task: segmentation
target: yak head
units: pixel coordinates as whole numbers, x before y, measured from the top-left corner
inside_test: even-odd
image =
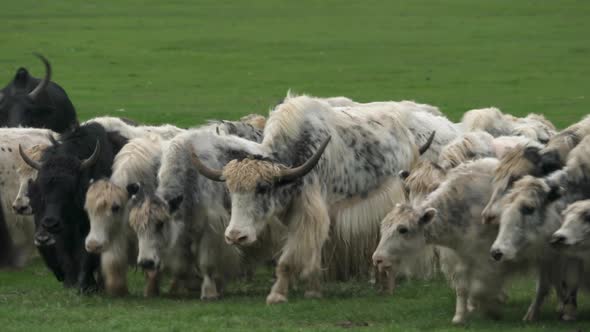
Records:
[[[18,163],[17,172],[19,179],[19,189],[16,197],[12,204],[12,208],[15,213],[22,215],[32,215],[33,212],[30,204],[30,200],[28,195],[29,187],[36,178],[37,176],[37,170],[31,167],[21,158]],[[24,151],[29,157],[38,162],[41,158],[43,153],[48,147],[48,145],[42,144],[38,144],[29,148]]]
[[[85,193],[80,191],[86,186],[81,185],[87,170],[93,167],[99,159],[101,147],[98,140],[93,152],[88,158],[80,160],[77,156],[50,149],[46,150],[47,158],[42,162],[36,161],[24,152],[20,145],[19,152],[23,161],[38,172],[37,177],[30,185],[28,193],[35,218],[38,233],[42,229],[53,234],[60,233],[64,226],[64,216],[72,214],[83,206]]]
[[[46,92],[47,88],[51,82],[51,66],[47,59],[39,54],[35,54],[44,64],[46,73],[43,79],[39,80],[31,76],[26,69],[22,68],[18,69],[13,81],[5,88],[0,93],[0,126],[5,127],[24,127],[47,128],[55,129],[63,127],[63,123],[58,123],[61,119],[57,119],[55,115],[57,111],[52,105],[51,100],[46,97]]]
[[[556,210],[551,208],[551,204],[562,196],[563,190],[559,185],[552,183],[546,179],[530,176],[526,176],[515,183],[515,184],[503,200],[502,214],[499,220],[499,231],[490,251],[492,258],[497,261],[519,259],[527,248],[534,248],[545,245],[551,235],[556,229],[551,220],[559,220],[559,216],[554,216]]]
[[[85,209],[88,215],[90,223],[90,230],[85,241],[85,246],[87,251],[93,253],[100,253],[110,248],[112,240],[124,231],[123,227],[127,227],[126,220],[127,206],[129,194],[125,189],[106,179],[101,179],[96,181],[92,181],[86,194]]]
[[[510,190],[516,181],[527,175],[541,176],[544,173],[540,167],[541,159],[540,148],[536,146],[529,146],[519,145],[508,151],[502,158],[498,166],[495,171],[493,182],[493,191],[490,200],[482,212],[482,218],[484,223],[489,224],[498,224],[502,209],[501,203],[502,199]]]
[[[426,246],[426,240],[424,231],[424,227],[436,217],[437,210],[430,207],[425,208],[412,206],[412,204],[398,203],[394,208],[384,219],[381,226],[381,237],[378,246],[373,255],[373,264],[381,271],[386,271],[399,262],[404,256],[412,256]]]
[[[230,193],[231,203],[231,220],[225,231],[225,237],[227,244],[250,245],[256,242],[258,236],[264,231],[265,227],[273,218],[287,210],[297,190],[290,185],[297,183],[316,166],[329,142],[331,137],[327,137],[319,146],[315,153],[301,165],[296,167],[291,167],[275,161],[260,157],[253,157],[230,161],[223,169],[214,169],[207,166],[193,153],[193,161],[200,174],[212,180],[225,182]]]
[[[138,243],[138,253],[137,264],[145,270],[158,270],[165,262],[166,254],[170,248],[176,245],[180,236],[184,229],[184,224],[174,219],[171,215],[178,207],[181,201],[167,201],[161,198],[152,192],[148,192],[139,184],[133,184],[128,186],[127,190],[131,196],[129,206],[129,223],[137,235]]]
[[[590,252],[590,200],[581,200],[569,205],[563,213],[563,222],[558,230],[553,234],[550,242],[553,247],[584,259]]]

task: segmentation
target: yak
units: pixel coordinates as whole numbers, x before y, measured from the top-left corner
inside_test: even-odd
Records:
[[[40,162],[33,160],[19,147],[20,155],[27,164],[38,171],[37,177],[29,186],[29,196],[35,222],[35,242],[46,264],[66,287],[78,286],[81,292],[90,292],[96,290],[98,286],[94,274],[99,269],[100,255],[87,253],[84,247],[84,241],[90,227],[88,217],[84,209],[85,196],[91,179],[110,176],[114,157],[121,148],[120,142],[124,141],[107,133],[101,125],[94,123],[80,126],[73,131],[63,135],[44,151]]]
[[[46,73],[43,79],[39,79],[30,75],[26,68],[19,68],[11,82],[0,91],[0,127],[23,127],[46,128],[59,133],[63,133],[76,127],[78,123],[75,109],[64,89],[56,83],[51,81],[52,72],[50,63],[43,55],[35,54],[44,64]]]

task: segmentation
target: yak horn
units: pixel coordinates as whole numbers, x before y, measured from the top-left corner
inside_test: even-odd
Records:
[[[4,97],[4,94],[0,92],[0,101],[1,103]]]
[[[225,180],[222,175],[222,170],[211,168],[210,168],[202,163],[196,154],[196,153],[192,152],[192,160],[199,173],[208,178],[211,180],[219,182],[224,182]]]
[[[23,145],[19,144],[19,153],[24,162],[30,166],[32,168],[36,170],[40,170],[42,166],[42,164],[32,159],[23,151],[22,146]]]
[[[312,157],[303,164],[297,167],[293,168],[285,169],[279,176],[275,181],[282,182],[289,182],[297,179],[305,175],[311,171],[316,165],[319,161],[325,149],[330,141],[331,137],[332,136],[328,136],[326,140],[321,144]]]
[[[59,143],[55,138],[53,135],[54,134],[49,134],[48,137],[52,146],[58,146],[59,144]]]
[[[434,139],[436,131],[433,131],[428,139],[425,144],[420,147],[419,148],[419,154],[421,155],[428,150],[428,149],[431,145]]]
[[[36,53],[32,53],[40,59],[43,63],[45,67],[45,76],[39,84],[28,94],[30,98],[34,100],[38,97],[41,92],[45,90],[51,80],[51,66],[49,62],[45,57],[40,54]]]
[[[97,139],[96,145],[94,151],[90,157],[84,160],[82,160],[81,164],[80,169],[83,170],[87,169],[93,166],[98,160],[100,154],[101,146],[99,140]]]

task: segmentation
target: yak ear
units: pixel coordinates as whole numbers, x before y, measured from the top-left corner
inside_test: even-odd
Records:
[[[13,80],[14,84],[14,88],[18,91],[26,89],[29,81],[30,79],[30,75],[26,68],[22,67],[17,70]]]
[[[539,148],[534,146],[529,146],[525,148],[523,156],[532,163],[536,164],[540,163],[541,159],[540,152]]]
[[[431,207],[425,209],[421,217],[420,216],[419,224],[421,225],[425,225],[429,223],[433,220],[437,213],[437,211],[435,208],[431,208]]]
[[[169,206],[169,212],[172,213],[173,213],[178,210],[183,200],[183,195],[179,195],[167,201],[167,202]]]
[[[399,177],[403,180],[404,180],[410,175],[409,171],[405,170],[401,170],[398,174]]]
[[[564,193],[565,189],[559,185],[557,184],[550,184],[550,188],[547,194],[546,200],[549,202],[553,202],[561,198]]]
[[[130,197],[137,194],[140,189],[140,184],[138,183],[132,183],[127,185],[126,189]]]

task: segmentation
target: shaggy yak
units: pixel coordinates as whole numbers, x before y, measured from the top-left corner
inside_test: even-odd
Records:
[[[320,281],[322,266],[322,249],[326,246],[324,261],[326,265],[354,269],[353,274],[369,270],[369,259],[378,241],[380,221],[395,203],[404,199],[397,172],[403,169],[410,169],[419,154],[416,143],[423,144],[435,130],[436,136],[425,156],[435,160],[442,147],[457,135],[458,129],[447,119],[424,112],[408,111],[398,105],[380,105],[373,107],[351,107],[344,111],[334,109],[322,100],[302,96],[288,98],[269,115],[262,144],[252,145],[246,153],[254,156],[246,159],[240,153],[222,168],[208,165],[206,160],[195,159],[195,164],[200,173],[213,180],[225,182],[231,196],[231,220],[225,231],[225,239],[229,243],[248,247],[256,243],[269,223],[277,218],[288,227],[286,238],[276,270],[277,279],[267,298],[268,304],[286,302],[290,279],[299,276],[309,280],[306,297],[320,297]],[[330,252],[329,245],[336,249]]]
[[[99,255],[87,253],[84,247],[84,240],[89,230],[89,221],[84,209],[84,200],[90,179],[110,175],[114,156],[122,147],[111,142],[121,142],[119,137],[111,138],[99,124],[80,125],[76,130],[63,135],[48,148],[44,152],[40,162],[31,158],[19,147],[20,155],[27,164],[38,171],[37,177],[29,187],[29,196],[35,222],[35,242],[46,263],[59,280],[63,280],[65,287],[78,286],[82,292],[94,291],[98,287],[94,276],[99,264]]]

